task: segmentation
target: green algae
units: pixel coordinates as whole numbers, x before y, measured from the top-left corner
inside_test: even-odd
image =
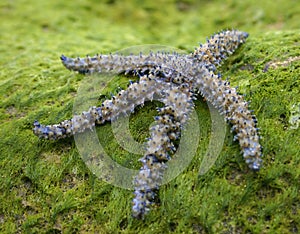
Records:
[[[0,232],[5,233],[132,233],[140,232],[149,233],[171,232],[180,233],[298,233],[300,226],[299,170],[300,158],[300,129],[291,129],[289,121],[292,116],[291,106],[300,102],[299,61],[294,61],[287,66],[265,69],[268,62],[281,61],[299,55],[299,35],[297,15],[300,9],[294,1],[266,1],[259,3],[253,0],[243,1],[163,1],[159,4],[149,1],[126,1],[126,3],[114,1],[32,1],[1,1],[1,18],[0,122]],[[258,174],[249,171],[239,152],[239,146],[233,140],[233,135],[228,131],[221,154],[213,167],[204,175],[198,176],[199,167],[210,137],[210,127],[209,108],[201,98],[196,103],[201,129],[201,138],[197,154],[187,169],[176,178],[160,189],[157,204],[143,222],[131,218],[131,207],[132,191],[117,188],[97,179],[87,168],[77,151],[73,139],[50,142],[38,140],[31,132],[33,120],[38,119],[43,123],[55,123],[71,117],[74,98],[84,76],[66,71],[60,63],[59,56],[63,53],[69,56],[82,56],[89,54],[113,52],[133,45],[153,43],[176,47],[189,52],[209,35],[221,29],[233,27],[249,32],[251,37],[220,69],[224,77],[230,76],[231,85],[238,86],[258,118],[264,154],[264,166]],[[138,168],[137,156],[122,151],[113,137],[109,123],[96,129],[108,152],[118,162],[129,167]],[[141,141],[148,135],[147,127],[154,113],[154,105],[148,104],[131,117],[131,130],[135,138]],[[116,87],[126,85],[128,78],[120,77],[116,86],[111,86],[107,92],[115,92]]]

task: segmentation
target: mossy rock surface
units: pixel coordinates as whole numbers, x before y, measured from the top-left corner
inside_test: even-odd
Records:
[[[239,1],[163,1],[158,4],[151,1],[129,1],[125,3],[114,1],[32,1],[1,1],[0,86],[0,233],[225,233],[298,233],[300,229],[300,131],[299,127],[300,105],[300,32],[298,25],[299,4],[295,1],[266,1],[258,3],[253,0]],[[58,141],[41,141],[32,134],[32,124],[36,118],[45,124],[57,123],[72,116],[72,110],[77,91],[85,77],[65,70],[59,60],[59,55],[81,56],[113,52],[135,45],[158,44],[177,48],[189,53],[208,36],[225,28],[234,28],[249,32],[250,36],[245,44],[218,69],[224,78],[229,77],[231,84],[237,86],[256,114],[262,139],[264,165],[258,173],[250,171],[242,158],[238,144],[233,141],[233,134],[227,131],[222,151],[213,167],[204,175],[198,176],[199,167],[210,137],[210,114],[206,102],[201,97],[196,103],[202,134],[197,153],[190,164],[180,175],[160,189],[158,203],[144,220],[137,220],[131,217],[132,191],[115,187],[100,180],[90,171],[80,157],[73,139],[66,139]],[[113,155],[114,160],[128,167],[138,168],[138,155],[128,154],[115,141],[109,123],[96,129],[103,142],[108,153]],[[155,113],[155,104],[148,103],[131,116],[131,130],[136,140],[142,141],[148,135],[148,127]],[[129,78],[119,77],[107,89],[105,95],[116,92],[117,86],[126,87]]]

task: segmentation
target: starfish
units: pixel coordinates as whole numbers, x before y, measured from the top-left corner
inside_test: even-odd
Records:
[[[236,89],[231,87],[229,82],[221,79],[221,75],[216,73],[217,67],[244,42],[248,36],[247,33],[235,30],[225,30],[210,37],[205,44],[201,45],[192,53],[187,55],[163,53],[154,53],[124,56],[116,54],[89,56],[85,58],[68,58],[62,54],[61,59],[64,66],[70,70],[85,74],[101,73],[111,71],[121,74],[129,74],[140,77],[139,81],[130,84],[126,90],[122,90],[115,96],[103,102],[101,106],[94,107],[58,124],[50,125],[41,125],[38,121],[34,122],[33,132],[41,138],[53,140],[71,136],[91,128],[97,124],[102,124],[107,121],[113,121],[123,114],[129,114],[133,112],[135,107],[144,104],[145,100],[152,100],[154,94],[160,94],[164,107],[157,109],[159,114],[155,119],[155,124],[150,127],[150,136],[146,144],[146,154],[140,159],[142,166],[133,183],[135,188],[132,211],[134,217],[141,218],[148,213],[156,195],[155,191],[159,188],[167,162],[176,150],[174,141],[180,138],[181,132],[189,118],[194,107],[193,100],[200,94],[208,101],[213,104],[232,126],[232,130],[236,133],[234,139],[238,140],[245,161],[251,170],[258,171],[262,164],[262,148],[260,144],[257,126],[257,119],[248,108],[248,103],[237,93]]]

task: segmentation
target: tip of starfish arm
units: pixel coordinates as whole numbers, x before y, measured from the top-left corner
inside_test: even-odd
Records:
[[[60,58],[62,61],[66,61],[67,59],[67,57],[62,54],[60,57]]]
[[[249,37],[249,33],[245,32],[243,32],[243,36],[246,38]]]

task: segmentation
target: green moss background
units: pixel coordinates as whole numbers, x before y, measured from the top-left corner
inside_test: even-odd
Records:
[[[300,128],[291,126],[290,117],[297,115],[295,107],[300,105],[300,62],[297,58],[300,54],[300,33],[299,26],[300,4],[295,0],[261,1],[252,0],[180,1],[98,1],[94,0],[50,1],[3,0],[0,4],[0,40],[0,233],[7,233],[229,233],[298,233],[300,229],[300,200],[299,196],[300,176]],[[132,191],[118,188],[101,181],[89,171],[78,153],[73,139],[50,142],[37,139],[32,132],[32,122],[37,119],[46,124],[55,123],[71,117],[74,98],[84,76],[64,70],[59,59],[60,55],[81,56],[112,52],[132,46],[151,43],[172,46],[190,52],[210,35],[224,28],[236,28],[250,33],[249,40],[219,69],[225,78],[229,76],[232,84],[239,87],[239,91],[244,94],[258,118],[264,151],[264,166],[259,173],[250,172],[243,161],[238,144],[233,141],[233,135],[228,131],[222,152],[216,163],[209,172],[200,177],[198,171],[210,134],[210,120],[208,107],[201,97],[195,104],[200,118],[203,134],[197,155],[187,169],[171,182],[160,189],[158,203],[143,221],[131,218]],[[134,135],[141,140],[147,136],[147,126],[155,112],[155,105],[149,104],[132,116],[131,127]],[[129,157],[138,157],[124,153],[113,139],[109,123],[98,128],[99,134],[106,142],[108,152],[114,152],[115,161],[136,162]],[[265,69],[267,65],[286,61],[292,58],[293,62],[274,68]],[[126,85],[127,79],[116,80],[117,86]],[[116,92],[113,87],[107,92]]]

